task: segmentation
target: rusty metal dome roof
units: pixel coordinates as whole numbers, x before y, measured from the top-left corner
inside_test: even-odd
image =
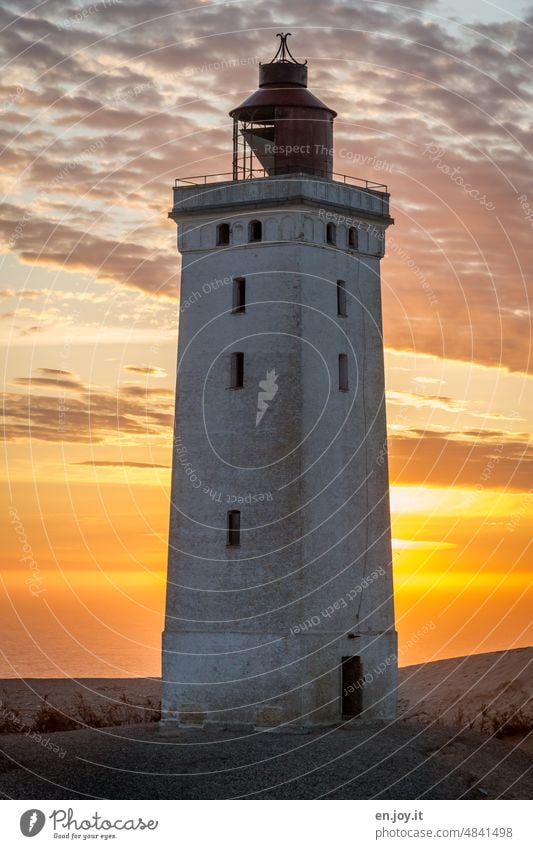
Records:
[[[229,113],[231,117],[244,121],[257,120],[273,120],[275,116],[275,108],[280,107],[307,108],[328,111],[333,118],[338,114],[307,89],[307,62],[297,62],[291,54],[286,42],[289,34],[277,33],[281,40],[277,53],[271,62],[260,65],[259,82],[259,89]]]

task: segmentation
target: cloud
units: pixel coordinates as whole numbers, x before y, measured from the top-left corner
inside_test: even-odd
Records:
[[[57,390],[57,388],[62,388],[75,391],[79,391],[84,387],[80,384],[67,379],[36,377],[17,377],[12,380],[13,385],[36,387],[37,388],[51,388]]]
[[[126,384],[121,387],[121,393],[126,396],[131,397],[163,397],[174,398],[174,390],[170,388],[167,388],[140,386],[136,384]]]
[[[174,176],[228,171],[231,166],[231,123],[226,113],[257,86],[257,58],[268,61],[276,50],[275,32],[290,26],[295,54],[309,58],[310,88],[340,112],[336,122],[335,171],[389,183],[395,220],[383,266],[384,335],[388,346],[525,371],[529,369],[530,312],[526,280],[533,261],[532,225],[518,199],[529,191],[525,178],[530,154],[530,129],[527,118],[530,103],[531,11],[494,23],[445,21],[433,3],[354,6],[349,0],[280,2],[189,6],[164,0],[114,4],[79,17],[76,8],[49,1],[28,16],[24,4],[16,0],[0,13],[0,25],[8,28],[1,59],[12,70],[0,87],[6,122],[0,125],[4,180],[9,180],[13,200],[0,223],[5,249],[15,251],[22,262],[72,272],[90,272],[100,280],[175,299],[178,287],[179,259],[166,215]],[[298,27],[301,20],[313,20],[313,27]]]
[[[37,369],[38,374],[43,376],[19,377],[15,377],[10,383],[20,386],[28,386],[34,388],[40,388],[56,390],[60,388],[76,392],[84,391],[88,388],[83,384],[75,373],[66,370],[60,369],[42,367]]]
[[[120,461],[88,460],[75,463],[73,465],[104,467],[127,467],[152,469],[167,469],[172,467],[168,465],[136,461]]]
[[[133,365],[127,365],[123,367],[123,370],[133,373],[138,374],[159,378],[163,378],[167,376],[167,372],[163,369],[158,367],[147,366]]]
[[[155,435],[170,439],[173,416],[173,391],[165,388],[158,389],[128,385],[107,390],[103,387],[89,387],[74,376],[59,377],[62,370],[46,369],[50,372],[60,372],[56,376],[15,379],[16,385],[28,386],[30,390],[27,394],[7,393],[3,396],[4,436],[5,441],[37,440],[46,442],[99,444],[104,442],[137,443],[140,438]],[[53,396],[32,393],[31,389],[62,390],[61,394]]]
[[[420,395],[412,393],[390,390],[386,394],[387,402],[401,406],[408,405],[418,408],[425,407],[442,410],[449,412],[457,412],[467,410],[463,402],[448,396],[428,395]]]
[[[158,251],[133,242],[107,239],[68,226],[40,219],[33,219],[25,222],[23,209],[7,204],[3,206],[3,214],[0,218],[0,238],[7,249],[16,240],[19,257],[23,262],[74,271],[93,272],[99,281],[118,281],[126,285],[159,294],[175,294],[178,282],[176,261],[163,255]]]
[[[0,291],[0,298],[3,299],[16,298],[22,300],[37,300],[43,297],[43,290],[35,289],[27,289],[18,291],[14,289],[5,289]]]
[[[430,550],[434,551],[439,550],[448,550],[457,548],[457,545],[453,543],[443,541],[421,540],[415,540],[400,538],[392,538],[392,545],[393,549],[407,549]]]
[[[391,484],[429,484],[433,486],[462,487],[481,489],[500,489],[514,491],[528,491],[533,477],[533,457],[530,450],[529,434],[511,434],[505,431],[473,429],[462,431],[411,431],[409,435],[391,436],[389,448],[389,463]]]
[[[68,370],[53,368],[45,367],[41,367],[36,370],[40,373],[46,375],[58,376],[63,378],[67,378],[73,380],[78,380],[78,375],[75,373]]]
[[[443,385],[447,382],[441,379],[428,376],[417,376],[413,378],[412,377],[412,381],[417,384],[426,384]]]
[[[37,324],[23,329],[20,332],[21,336],[27,336],[42,332],[45,328]]]

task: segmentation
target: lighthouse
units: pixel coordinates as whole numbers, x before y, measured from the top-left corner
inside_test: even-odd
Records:
[[[177,180],[170,217],[176,222],[182,262],[165,628],[163,635],[162,728],[226,725],[262,728],[311,727],[394,717],[396,704],[397,649],[393,601],[380,276],[386,229],[391,223],[387,186],[333,173],[335,111],[308,90],[308,64],[294,58],[283,33],[273,60],[259,65],[259,89],[233,110],[233,165],[231,173]]]

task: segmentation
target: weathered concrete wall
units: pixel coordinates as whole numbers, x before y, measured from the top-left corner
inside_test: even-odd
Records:
[[[183,255],[166,625],[163,642],[163,723],[212,721],[266,723],[339,721],[341,714],[341,657],[360,654],[365,676],[363,717],[392,716],[395,708],[396,652],[392,593],[379,265],[388,214],[378,217],[384,201],[331,181],[291,180],[226,184],[212,191],[177,190],[174,214],[179,223],[179,246]],[[256,426],[259,383],[274,369],[279,389]],[[228,509],[241,509],[241,546],[226,547],[226,517]],[[229,388],[231,351],[245,352],[244,389]],[[246,277],[246,312],[232,315],[232,278]],[[338,389],[338,354],[348,355],[349,390]],[[231,244],[216,248],[216,226],[221,221],[231,222]],[[338,317],[336,280],[346,282],[347,317]],[[248,243],[248,223],[255,218],[263,223],[263,242]],[[359,250],[349,250],[343,217],[358,228]],[[337,246],[325,244],[326,220],[337,221]]]

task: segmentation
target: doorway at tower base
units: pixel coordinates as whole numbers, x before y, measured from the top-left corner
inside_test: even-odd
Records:
[[[214,725],[237,725],[260,727],[294,726],[305,727],[332,725],[353,719],[364,721],[390,720],[396,717],[397,663],[397,632],[355,632],[349,636],[324,633],[292,635],[220,632],[216,633],[174,632],[167,630],[163,637],[162,713],[160,726],[162,730],[180,727],[202,727]]]

